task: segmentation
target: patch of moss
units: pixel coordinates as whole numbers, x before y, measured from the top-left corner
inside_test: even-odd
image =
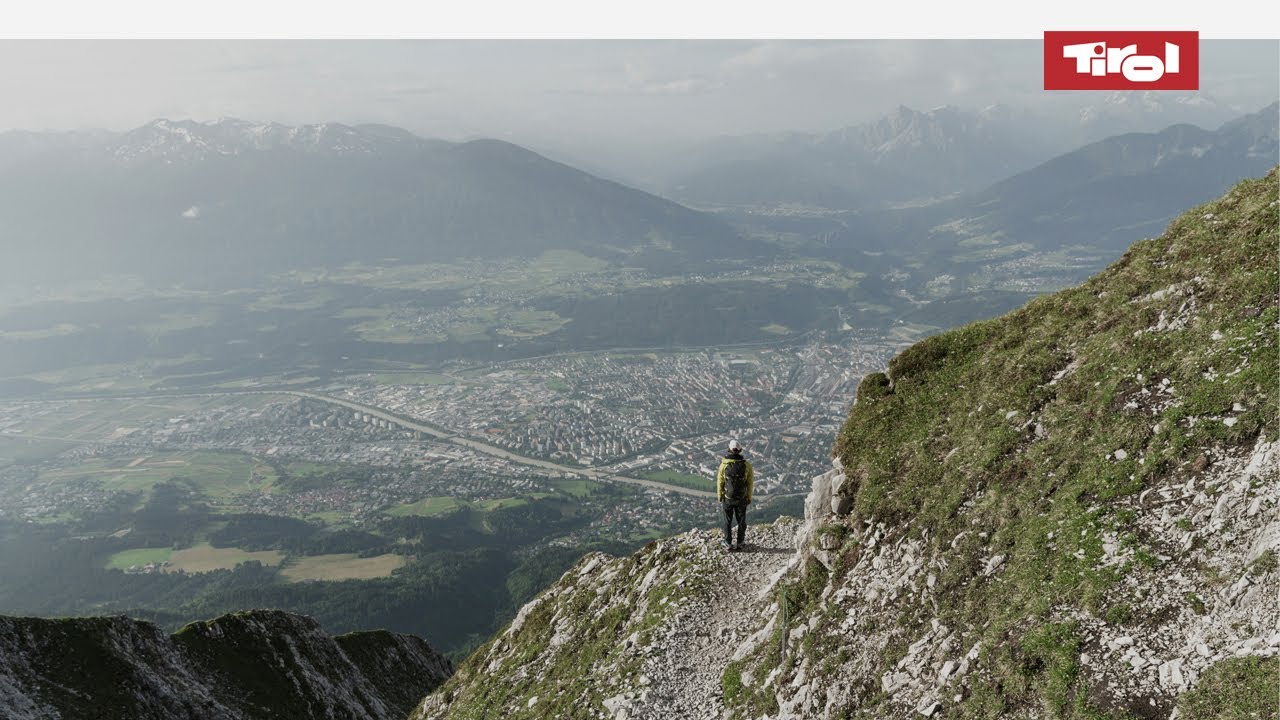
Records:
[[[726,666],[722,674],[721,684],[724,702],[731,705],[738,697],[743,690],[743,686],[741,674],[741,664],[737,662],[730,662]]]
[[[858,402],[869,403],[887,395],[891,392],[891,384],[888,376],[883,373],[876,372],[866,375],[861,381],[857,389],[856,397]]]
[[[1021,645],[1023,656],[1022,672],[1025,678],[1036,686],[1043,701],[1046,716],[1052,718],[1067,718],[1071,689],[1079,670],[1077,661],[1079,644],[1075,623],[1053,623],[1035,629],[1024,636]]]
[[[1280,564],[1277,560],[1277,555],[1275,549],[1269,548],[1258,556],[1247,568],[1247,574],[1255,576],[1261,576],[1271,572],[1275,571]]]
[[[1206,614],[1207,610],[1205,603],[1196,593],[1187,593],[1185,599],[1192,609],[1195,614],[1202,616]]]
[[[1131,606],[1126,603],[1121,602],[1109,607],[1103,617],[1106,622],[1113,625],[1121,625],[1126,624],[1132,620],[1133,614]]]

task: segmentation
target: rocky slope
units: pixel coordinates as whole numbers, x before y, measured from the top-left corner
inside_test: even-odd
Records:
[[[1115,265],[1080,287],[1042,298],[1011,314],[930,338],[897,356],[887,370],[865,378],[835,446],[834,470],[815,479],[803,524],[757,529],[768,552],[738,556],[718,555],[710,530],[656,542],[631,558],[586,557],[418,707],[413,720],[433,718],[1164,718],[1275,717],[1280,696],[1280,475],[1276,460],[1280,184],[1274,171],[1178,218],[1161,238],[1138,243]],[[795,553],[775,552],[793,540]]]
[[[423,695],[438,685],[452,672],[449,662],[416,637],[377,631],[327,637],[313,619],[283,612],[262,610],[234,614],[188,625],[169,637],[152,624],[123,617],[52,619],[0,617],[0,716],[11,720],[113,718],[169,720],[175,718],[231,720],[266,718],[321,718],[360,720],[402,719]]]
[[[653,543],[629,558],[614,558],[598,553],[586,556],[556,584],[523,608],[509,628],[470,657],[447,688],[426,699],[413,718],[507,716],[533,717],[716,718],[724,711],[722,673],[738,645],[771,621],[765,616],[772,586],[793,565],[799,522],[786,517],[770,525],[749,528],[747,552],[725,553],[715,530],[695,531]]]

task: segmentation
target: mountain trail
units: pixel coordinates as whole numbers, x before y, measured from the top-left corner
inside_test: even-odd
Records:
[[[721,548],[720,531],[692,531],[679,537],[679,542],[697,544],[696,575],[686,578],[686,582],[697,583],[706,590],[685,596],[655,634],[659,639],[652,647],[661,648],[661,652],[650,652],[643,661],[641,684],[646,688],[633,699],[616,698],[605,702],[616,720],[635,720],[643,718],[679,717],[694,720],[716,720],[725,715],[722,693],[722,675],[739,647],[775,615],[773,588],[795,559],[795,540],[803,525],[793,518],[784,518],[768,525],[747,525],[747,550],[728,554]]]

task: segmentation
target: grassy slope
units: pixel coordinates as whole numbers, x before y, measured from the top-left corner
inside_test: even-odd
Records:
[[[1277,430],[1277,173],[1242,183],[1222,198],[1178,217],[1161,238],[1137,243],[1114,265],[1081,286],[1039,299],[1008,315],[941,334],[914,345],[890,362],[889,373],[866,377],[834,448],[850,477],[844,492],[854,498],[853,518],[929,530],[934,547],[948,546],[959,533],[977,526],[991,531],[991,552],[1007,553],[1006,584],[983,584],[977,546],[968,563],[953,563],[937,579],[948,602],[939,615],[948,626],[988,625],[987,637],[997,639],[1064,602],[1104,614],[1105,593],[1119,569],[1097,570],[1103,529],[1124,530],[1128,519],[1106,501],[1135,493],[1198,458],[1205,448],[1250,446],[1261,433],[1274,440]],[[1052,658],[1041,658],[1048,671],[1028,677],[1010,642],[995,663],[1007,669],[1002,686],[986,699],[976,692],[969,709],[978,716],[998,714],[1020,699],[1055,694]],[[1025,633],[1022,654],[1033,657],[1037,647],[1070,647],[1070,641],[1038,643],[1034,633]],[[1146,333],[1149,328],[1187,311],[1186,328]]]

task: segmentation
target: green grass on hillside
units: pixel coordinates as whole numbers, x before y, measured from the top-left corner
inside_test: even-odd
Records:
[[[1273,441],[1277,433],[1277,286],[1277,174],[1241,183],[1223,198],[1190,211],[1173,222],[1163,237],[1135,244],[1118,262],[1081,286],[1037,299],[1011,314],[930,337],[892,359],[887,373],[866,377],[834,448],[849,479],[845,491],[854,498],[853,518],[907,526],[940,549],[955,543],[963,561],[953,562],[939,575],[940,619],[950,627],[983,626],[995,647],[1004,633],[1031,637],[1026,618],[1046,618],[1051,606],[1074,605],[1103,616],[1105,594],[1125,568],[1098,569],[1103,530],[1125,531],[1132,518],[1112,509],[1108,501],[1139,492],[1197,459],[1203,448],[1252,446],[1260,432]],[[1043,703],[1049,717],[1082,717],[1089,711],[1066,702],[1067,669],[1055,677],[1058,660],[1045,656],[1043,674],[1029,683],[1018,680],[1017,658],[990,658],[1006,687],[985,703],[978,693],[957,711],[990,716],[1010,712],[1010,703]],[[1000,584],[983,582],[982,562],[996,553],[1008,556]],[[1059,646],[1073,643],[1069,629],[1057,628]],[[1040,700],[1017,696],[1018,686]]]
[[[1185,720],[1275,720],[1280,714],[1280,657],[1265,658],[1251,656],[1225,660],[1212,666],[1202,675],[1196,687],[1179,698],[1178,705]]]

